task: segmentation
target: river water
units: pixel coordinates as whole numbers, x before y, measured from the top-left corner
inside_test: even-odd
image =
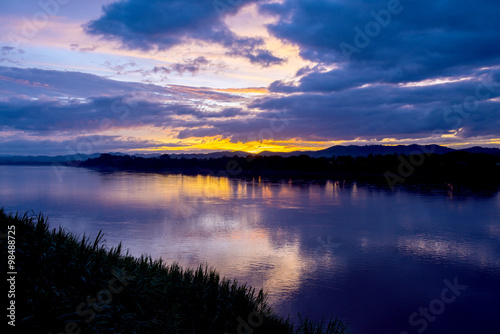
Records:
[[[52,227],[62,226],[75,233],[96,236],[100,229],[104,232],[107,246],[115,246],[121,241],[133,256],[144,254],[186,267],[197,267],[201,262],[215,268],[223,275],[268,291],[270,303],[278,313],[296,320],[298,312],[315,320],[335,315],[347,322],[356,334],[395,333],[500,333],[500,194],[498,189],[458,189],[448,185],[407,186],[392,190],[382,185],[339,180],[314,182],[292,180],[270,181],[257,178],[248,180],[219,177],[120,172],[106,173],[80,168],[53,169],[49,167],[15,166],[0,166],[0,204],[9,212],[32,210],[48,216]]]

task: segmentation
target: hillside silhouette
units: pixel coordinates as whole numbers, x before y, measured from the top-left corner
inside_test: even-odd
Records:
[[[197,174],[208,174],[233,177],[248,176],[293,177],[307,178],[324,177],[348,177],[359,178],[366,177],[390,180],[396,180],[400,183],[414,179],[431,179],[439,181],[451,181],[474,182],[490,184],[500,184],[500,156],[484,153],[471,153],[463,151],[453,151],[445,154],[418,154],[413,155],[395,154],[386,155],[370,154],[365,157],[339,156],[328,158],[316,158],[305,155],[286,157],[276,156],[249,155],[242,157],[237,155],[214,158],[173,158],[166,154],[156,157],[147,158],[124,155],[103,154],[99,157],[81,162],[81,166],[108,170],[154,171],[161,172]]]

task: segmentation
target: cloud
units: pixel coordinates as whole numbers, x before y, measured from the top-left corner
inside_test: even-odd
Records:
[[[199,57],[191,59],[186,59],[182,62],[176,63],[170,66],[155,66],[151,72],[154,73],[159,73],[165,75],[175,72],[180,75],[182,75],[187,72],[195,75],[199,72],[203,70],[207,70],[210,68],[215,68],[218,72],[226,67],[224,64],[211,61],[200,55]]]
[[[189,126],[198,127],[219,119],[235,118],[247,116],[249,112],[239,108],[212,108],[205,110],[197,101],[204,99],[219,103],[224,103],[243,100],[242,98],[225,92],[219,92],[208,89],[180,86],[160,86],[116,81],[78,72],[66,72],[47,70],[10,68],[0,67],[0,131],[22,131],[33,134],[48,135],[103,132],[111,129],[140,127],[144,126],[177,128]],[[199,58],[197,63],[206,63]],[[128,69],[129,65],[117,69]]]
[[[154,73],[158,73],[169,74],[173,71],[169,68],[164,66],[155,66],[152,71]]]
[[[329,92],[315,93],[311,92],[278,97],[266,97],[253,102],[249,107],[261,110],[260,116],[270,115],[274,111],[285,110],[288,124],[284,130],[275,134],[279,138],[290,138],[299,133],[302,139],[334,140],[371,139],[398,138],[422,138],[433,136],[435,130],[444,134],[457,132],[457,136],[464,139],[480,136],[495,135],[500,125],[500,100],[500,82],[488,81],[484,78],[430,86],[405,87],[394,84],[381,84],[360,88],[353,88]]]
[[[78,72],[46,70],[31,68],[27,69],[11,67],[0,67],[0,90],[4,92],[9,92],[8,96],[22,94],[33,97],[44,95],[61,97],[65,96],[78,97],[98,96],[108,94],[121,94],[145,89],[145,85],[115,81],[90,74]],[[33,83],[41,83],[37,86]]]
[[[24,54],[26,52],[23,50],[15,47],[9,46],[1,46],[0,49],[0,63],[4,62],[5,63],[9,63],[17,65],[20,65],[21,63],[20,61],[12,58],[12,56],[16,56]]]
[[[118,136],[106,136],[98,135],[96,136],[78,136],[74,138],[61,140],[51,139],[44,140],[19,138],[19,139],[0,140],[0,155],[53,155],[51,156],[60,155],[91,154],[97,152],[126,152],[132,150],[148,149],[158,147],[164,147],[169,145],[155,141],[138,139],[139,138],[122,138]]]
[[[240,37],[233,33],[222,20],[222,16],[236,13],[243,6],[253,2],[259,2],[254,0],[235,2],[223,11],[217,9],[213,1],[203,0],[197,0],[188,2],[177,0],[154,0],[145,2],[140,0],[123,0],[103,6],[103,15],[99,18],[91,21],[84,25],[84,29],[87,34],[101,36],[106,39],[120,41],[126,48],[147,51],[156,49],[165,50],[184,43],[190,40],[195,40],[218,44],[228,49],[228,54],[246,57],[253,63],[266,67],[272,65],[281,64],[284,60],[277,57],[271,58],[270,52],[261,48],[264,43],[261,38],[252,38]]]
[[[500,43],[500,8],[495,1],[483,0],[480,6],[464,1],[451,2],[442,0],[418,2],[390,0],[327,1],[285,0],[280,2],[260,3],[259,10],[278,19],[266,27],[273,36],[299,46],[301,57],[314,63],[299,70],[292,80],[275,80],[268,88],[273,94],[250,103],[248,107],[259,111],[257,116],[243,121],[236,119],[222,125],[212,124],[208,127],[184,131],[184,135],[208,133],[229,136],[234,140],[248,140],[264,133],[280,140],[295,138],[310,140],[380,140],[388,138],[428,141],[437,131],[448,136],[439,141],[466,141],[472,138],[495,136],[500,125],[500,79]],[[274,112],[286,112],[286,127],[279,131],[270,131]]]
[[[164,87],[116,81],[76,72],[66,72],[26,69],[0,68],[0,130],[4,133],[20,133],[41,138],[55,138],[73,136],[98,135],[109,130],[147,128],[154,128],[169,134],[169,138],[211,137],[244,142],[259,140],[305,140],[310,141],[379,140],[390,138],[404,142],[408,140],[428,142],[436,129],[449,136],[438,141],[456,142],[498,137],[500,125],[500,70],[486,69],[475,72],[469,79],[424,86],[381,83],[361,87],[356,78],[342,88],[296,92],[289,94],[258,95],[259,98],[245,99],[240,96],[200,88],[181,86]],[[307,75],[321,69],[313,67],[302,72]],[[1,141],[16,140],[20,138],[5,136]]]
[[[138,66],[136,62],[134,62],[134,61],[122,64],[117,65],[113,65],[108,61],[106,61],[103,65],[110,69],[117,72],[117,74],[122,74],[125,72],[127,73],[130,72],[125,70],[129,67],[136,67]]]
[[[23,54],[26,52],[23,50],[15,47],[9,46],[4,46],[0,47],[0,55],[5,56],[15,54]]]
[[[339,67],[331,71],[310,73],[301,79],[297,88],[279,81],[270,86],[273,90],[282,92],[301,91],[336,91],[347,88],[373,83],[402,83],[451,76],[466,75],[483,67],[499,65],[500,61],[500,25],[500,8],[495,1],[485,0],[479,5],[464,0],[451,2],[443,0],[431,1],[407,1],[389,0],[327,1],[286,0],[280,3],[264,4],[260,5],[260,10],[278,17],[278,22],[268,25],[269,32],[279,38],[298,45],[303,58],[322,64],[335,64]]]
[[[152,84],[146,84],[113,80],[95,75],[73,71],[60,71],[29,68],[28,69],[0,66],[0,101],[22,96],[33,98],[45,97],[62,98],[88,98],[88,97],[133,95],[139,98],[154,100],[162,98],[172,101],[188,101],[189,99],[206,97],[215,100],[230,101],[238,98],[233,95],[223,92],[219,92],[206,88],[200,88],[180,86],[160,86]],[[125,69],[131,66],[126,63],[115,69]]]
[[[69,45],[72,51],[80,52],[84,53],[89,52],[94,52],[98,47],[96,46],[82,47],[81,48],[79,44],[73,43]]]
[[[190,74],[195,74],[200,71],[200,67],[209,65],[210,63],[205,57],[201,56],[197,58],[184,61],[184,63],[178,63],[171,66],[172,70],[176,72],[181,75],[187,72],[192,73]]]
[[[108,130],[114,128],[127,128],[146,125],[162,127],[179,125],[185,123],[176,119],[176,115],[191,115],[195,117],[200,113],[196,108],[179,103],[169,104],[158,102],[150,102],[144,99],[134,100],[132,95],[109,97],[90,97],[84,100],[77,99],[63,100],[48,100],[44,101],[38,100],[11,99],[6,102],[0,102],[0,130],[19,130],[37,133],[85,133]]]
[[[149,70],[142,68],[138,68],[138,64],[134,61],[130,61],[125,63],[118,64],[114,64],[109,61],[105,61],[103,65],[107,68],[113,71],[118,75],[134,74],[140,74],[144,77],[150,76],[154,71]]]
[[[270,51],[266,50],[252,50],[252,48],[247,48],[235,48],[231,51],[226,54],[233,56],[240,56],[248,58],[252,64],[259,64],[264,67],[268,67],[274,65],[282,65],[285,61],[284,59],[274,56]]]

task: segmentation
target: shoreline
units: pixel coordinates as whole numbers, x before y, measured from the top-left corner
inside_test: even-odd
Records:
[[[231,279],[221,278],[216,270],[205,264],[193,269],[183,269],[175,263],[168,264],[144,255],[138,258],[122,252],[121,242],[116,248],[107,248],[102,241],[103,235],[100,231],[94,240],[85,236],[79,237],[64,229],[50,229],[47,219],[40,214],[36,216],[7,214],[0,208],[0,220],[2,233],[13,227],[18,235],[15,251],[15,265],[18,275],[16,286],[16,312],[13,320],[17,328],[38,332],[71,333],[113,333],[122,332],[145,333],[212,333],[239,334],[243,331],[276,334],[311,333],[340,334],[349,333],[346,325],[336,318],[323,322],[314,322],[307,319],[296,325],[276,314],[267,303],[265,293]]]

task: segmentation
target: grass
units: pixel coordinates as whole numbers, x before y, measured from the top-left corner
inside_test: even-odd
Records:
[[[16,265],[18,273],[16,279],[16,328],[23,329],[25,333],[177,333],[188,334],[215,333],[219,334],[264,333],[337,334],[349,332],[346,326],[336,318],[331,318],[327,321],[315,322],[306,318],[294,325],[289,320],[276,315],[266,301],[265,293],[238,282],[220,277],[216,271],[206,266],[201,266],[193,270],[183,269],[176,264],[167,265],[163,261],[144,256],[135,258],[123,252],[121,244],[114,248],[107,248],[102,241],[102,232],[96,238],[78,237],[64,229],[50,229],[47,219],[41,215],[9,215],[0,208],[0,223],[3,239],[7,233],[7,226],[14,225],[16,233]],[[7,259],[7,247],[2,247],[3,259]]]

